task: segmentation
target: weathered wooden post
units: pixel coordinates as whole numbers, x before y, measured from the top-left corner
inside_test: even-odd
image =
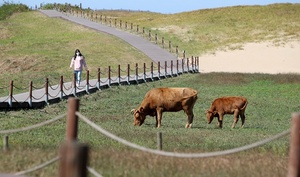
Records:
[[[158,150],[162,150],[162,133],[161,132],[157,132],[157,146]]]
[[[97,77],[97,87],[99,91],[100,89],[100,81],[101,83],[100,76],[100,72],[101,74],[100,68],[98,68]]]
[[[109,66],[108,69],[108,86],[111,87],[111,66]]]
[[[142,28],[142,34],[144,38],[145,31],[145,27]]]
[[[292,114],[291,129],[290,148],[289,153],[289,160],[288,173],[288,177],[299,177],[300,175],[300,113],[294,113]]]
[[[45,83],[45,100],[46,104],[49,104],[49,90],[48,92],[49,84],[49,80],[50,79],[46,78]]]
[[[61,76],[60,79],[60,98],[62,101],[63,97],[63,85],[64,81],[63,80],[63,76]]]
[[[155,44],[157,44],[157,32],[155,35]]]
[[[164,75],[166,79],[167,77],[167,73],[168,75],[167,70],[167,61],[165,61],[165,65],[164,70],[165,68],[165,72]]]
[[[176,55],[177,59],[179,54],[178,53],[178,46],[176,46]]]
[[[89,84],[90,86],[89,81],[89,70],[87,70],[86,73],[86,93],[89,94]]]
[[[190,71],[189,66],[189,58],[187,58],[187,72],[189,72]]]
[[[139,84],[138,81],[138,63],[136,63],[136,68],[135,66],[136,70],[136,74],[135,72],[136,78],[135,76],[136,80],[136,83]]]
[[[137,25],[137,27],[136,32],[139,33],[139,25]]]
[[[176,71],[177,69],[176,74],[178,77],[179,73],[179,60],[176,60]]]
[[[184,59],[180,60],[182,61],[182,73],[184,73]]]
[[[73,94],[76,98],[76,88],[77,90],[76,83],[76,75],[74,72],[73,77]]]
[[[160,62],[158,62],[158,79],[160,79]]]
[[[61,159],[60,160],[59,173],[59,177],[87,177],[87,173],[88,155],[88,151],[89,149],[87,145],[82,143],[74,142],[66,142],[61,146],[60,151],[60,155]]]
[[[192,71],[195,72],[195,68],[194,65],[195,67],[194,62],[194,57],[192,55],[191,60],[192,60],[191,63],[192,67]]]
[[[154,80],[153,77],[153,73],[154,75],[153,70],[153,62],[151,62],[151,78],[152,82]]]
[[[164,49],[164,37],[162,37],[162,46]]]
[[[115,19],[114,26],[115,24],[115,28],[117,28],[117,19]]]
[[[170,42],[169,40],[169,52],[172,52],[171,40]]]
[[[171,69],[171,77],[173,77],[173,60],[171,60],[171,67],[170,65]]]
[[[151,41],[151,30],[149,30],[149,35],[148,33],[149,41]]]
[[[121,78],[120,69],[120,65],[118,65],[118,84],[121,85]]]
[[[13,80],[11,80],[10,85],[9,99],[9,107],[12,108],[13,92]]]
[[[3,151],[8,151],[9,150],[8,139],[8,135],[5,135],[3,138]]]
[[[80,143],[77,142],[78,117],[76,113],[79,109],[79,99],[75,98],[69,98],[68,103],[67,121],[66,130],[66,139],[64,143],[62,145],[60,149],[60,157],[59,176],[62,177],[75,177],[73,176],[82,177],[87,177],[88,150],[88,146],[84,144]]]
[[[130,64],[128,64],[127,67],[127,82],[129,86],[130,84]]]
[[[34,82],[30,81],[29,86],[29,106],[31,109],[32,105],[32,89],[33,83]]]
[[[78,120],[78,116],[76,114],[77,111],[79,111],[79,100],[78,98],[70,97],[68,100],[68,109],[67,114],[66,131],[66,141],[76,141],[77,139]]]
[[[144,63],[143,69],[144,71],[143,76],[144,74],[144,78],[143,79],[146,84],[146,63]]]

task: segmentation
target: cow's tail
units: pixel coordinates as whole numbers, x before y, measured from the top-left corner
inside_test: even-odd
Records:
[[[245,100],[246,101],[244,105],[241,109],[241,110],[245,110],[246,106],[247,106],[248,102],[249,101]]]

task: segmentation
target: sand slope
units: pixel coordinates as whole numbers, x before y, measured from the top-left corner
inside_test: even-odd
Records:
[[[270,74],[285,73],[296,73],[300,74],[300,42],[290,42],[280,46],[276,46],[271,43],[266,42],[262,43],[250,43],[243,45],[243,50],[223,51],[219,51],[214,54],[209,54],[200,56],[200,72],[206,73],[209,72],[228,72],[251,73],[266,73]]]

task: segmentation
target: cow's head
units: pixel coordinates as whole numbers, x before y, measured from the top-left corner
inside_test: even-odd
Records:
[[[140,109],[135,109],[131,110],[131,112],[134,116],[134,120],[133,125],[136,126],[136,125],[141,126],[143,124],[146,117],[146,114],[145,116],[143,109],[144,111],[143,107],[138,108]]]
[[[213,118],[217,116],[217,112],[215,111],[207,110],[206,113],[207,121],[209,125],[212,121],[213,119]]]

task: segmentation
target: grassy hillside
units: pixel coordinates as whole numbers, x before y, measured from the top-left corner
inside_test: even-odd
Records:
[[[14,80],[18,87],[24,87],[28,85],[30,80],[33,80],[34,84],[38,86],[43,84],[45,78],[48,77],[53,83],[58,82],[61,75],[65,76],[66,80],[71,80],[72,72],[69,68],[70,62],[76,48],[79,48],[85,57],[90,71],[90,74],[96,76],[98,66],[103,69],[109,66],[115,71],[119,63],[124,68],[129,64],[133,65],[136,63],[146,63],[149,67],[151,61],[148,57],[133,47],[121,40],[109,35],[101,33],[95,31],[57,18],[49,18],[36,11],[32,11],[15,14],[6,20],[0,21],[1,30],[0,31],[0,50],[2,51],[0,54],[0,86],[5,86],[9,84],[10,80]]]
[[[241,6],[211,9],[199,10],[188,12],[173,14],[164,14],[145,12],[113,11],[98,11],[97,13],[107,16],[112,17],[136,24],[151,30],[153,34],[157,33],[160,37],[164,36],[166,39],[171,40],[173,45],[178,45],[181,50],[186,50],[187,54],[197,56],[209,52],[213,52],[217,49],[227,50],[240,48],[242,43],[265,41],[272,41],[277,45],[281,45],[290,40],[300,40],[300,4],[275,4],[266,6]]]
[[[0,69],[0,86],[7,86],[11,79],[15,81],[17,87],[23,87],[28,86],[29,81],[33,80],[34,84],[38,86],[43,85],[45,77],[49,77],[52,82],[58,81],[61,75],[65,76],[66,80],[71,80],[72,71],[68,69],[71,58],[75,49],[79,48],[86,57],[92,75],[96,72],[98,67],[107,68],[110,64],[114,70],[118,64],[125,67],[127,64],[144,63],[150,64],[149,58],[124,42],[111,36],[94,31],[68,22],[61,19],[49,18],[36,11],[17,13],[5,20],[1,20],[0,41],[0,63],[2,67]],[[147,12],[112,11],[99,11],[96,13],[120,20],[134,23],[134,25],[139,24],[141,28],[146,26],[146,31],[152,29],[152,34],[157,33],[160,39],[163,35],[166,41],[171,40],[173,46],[178,45],[181,53],[185,49],[188,56],[199,56],[204,53],[213,52],[219,49],[225,50],[241,48],[242,43],[258,41],[270,40],[279,45],[283,45],[286,41],[293,40],[300,40],[300,4],[277,4],[266,6],[242,6],[214,9],[210,9],[174,14],[163,14]]]

